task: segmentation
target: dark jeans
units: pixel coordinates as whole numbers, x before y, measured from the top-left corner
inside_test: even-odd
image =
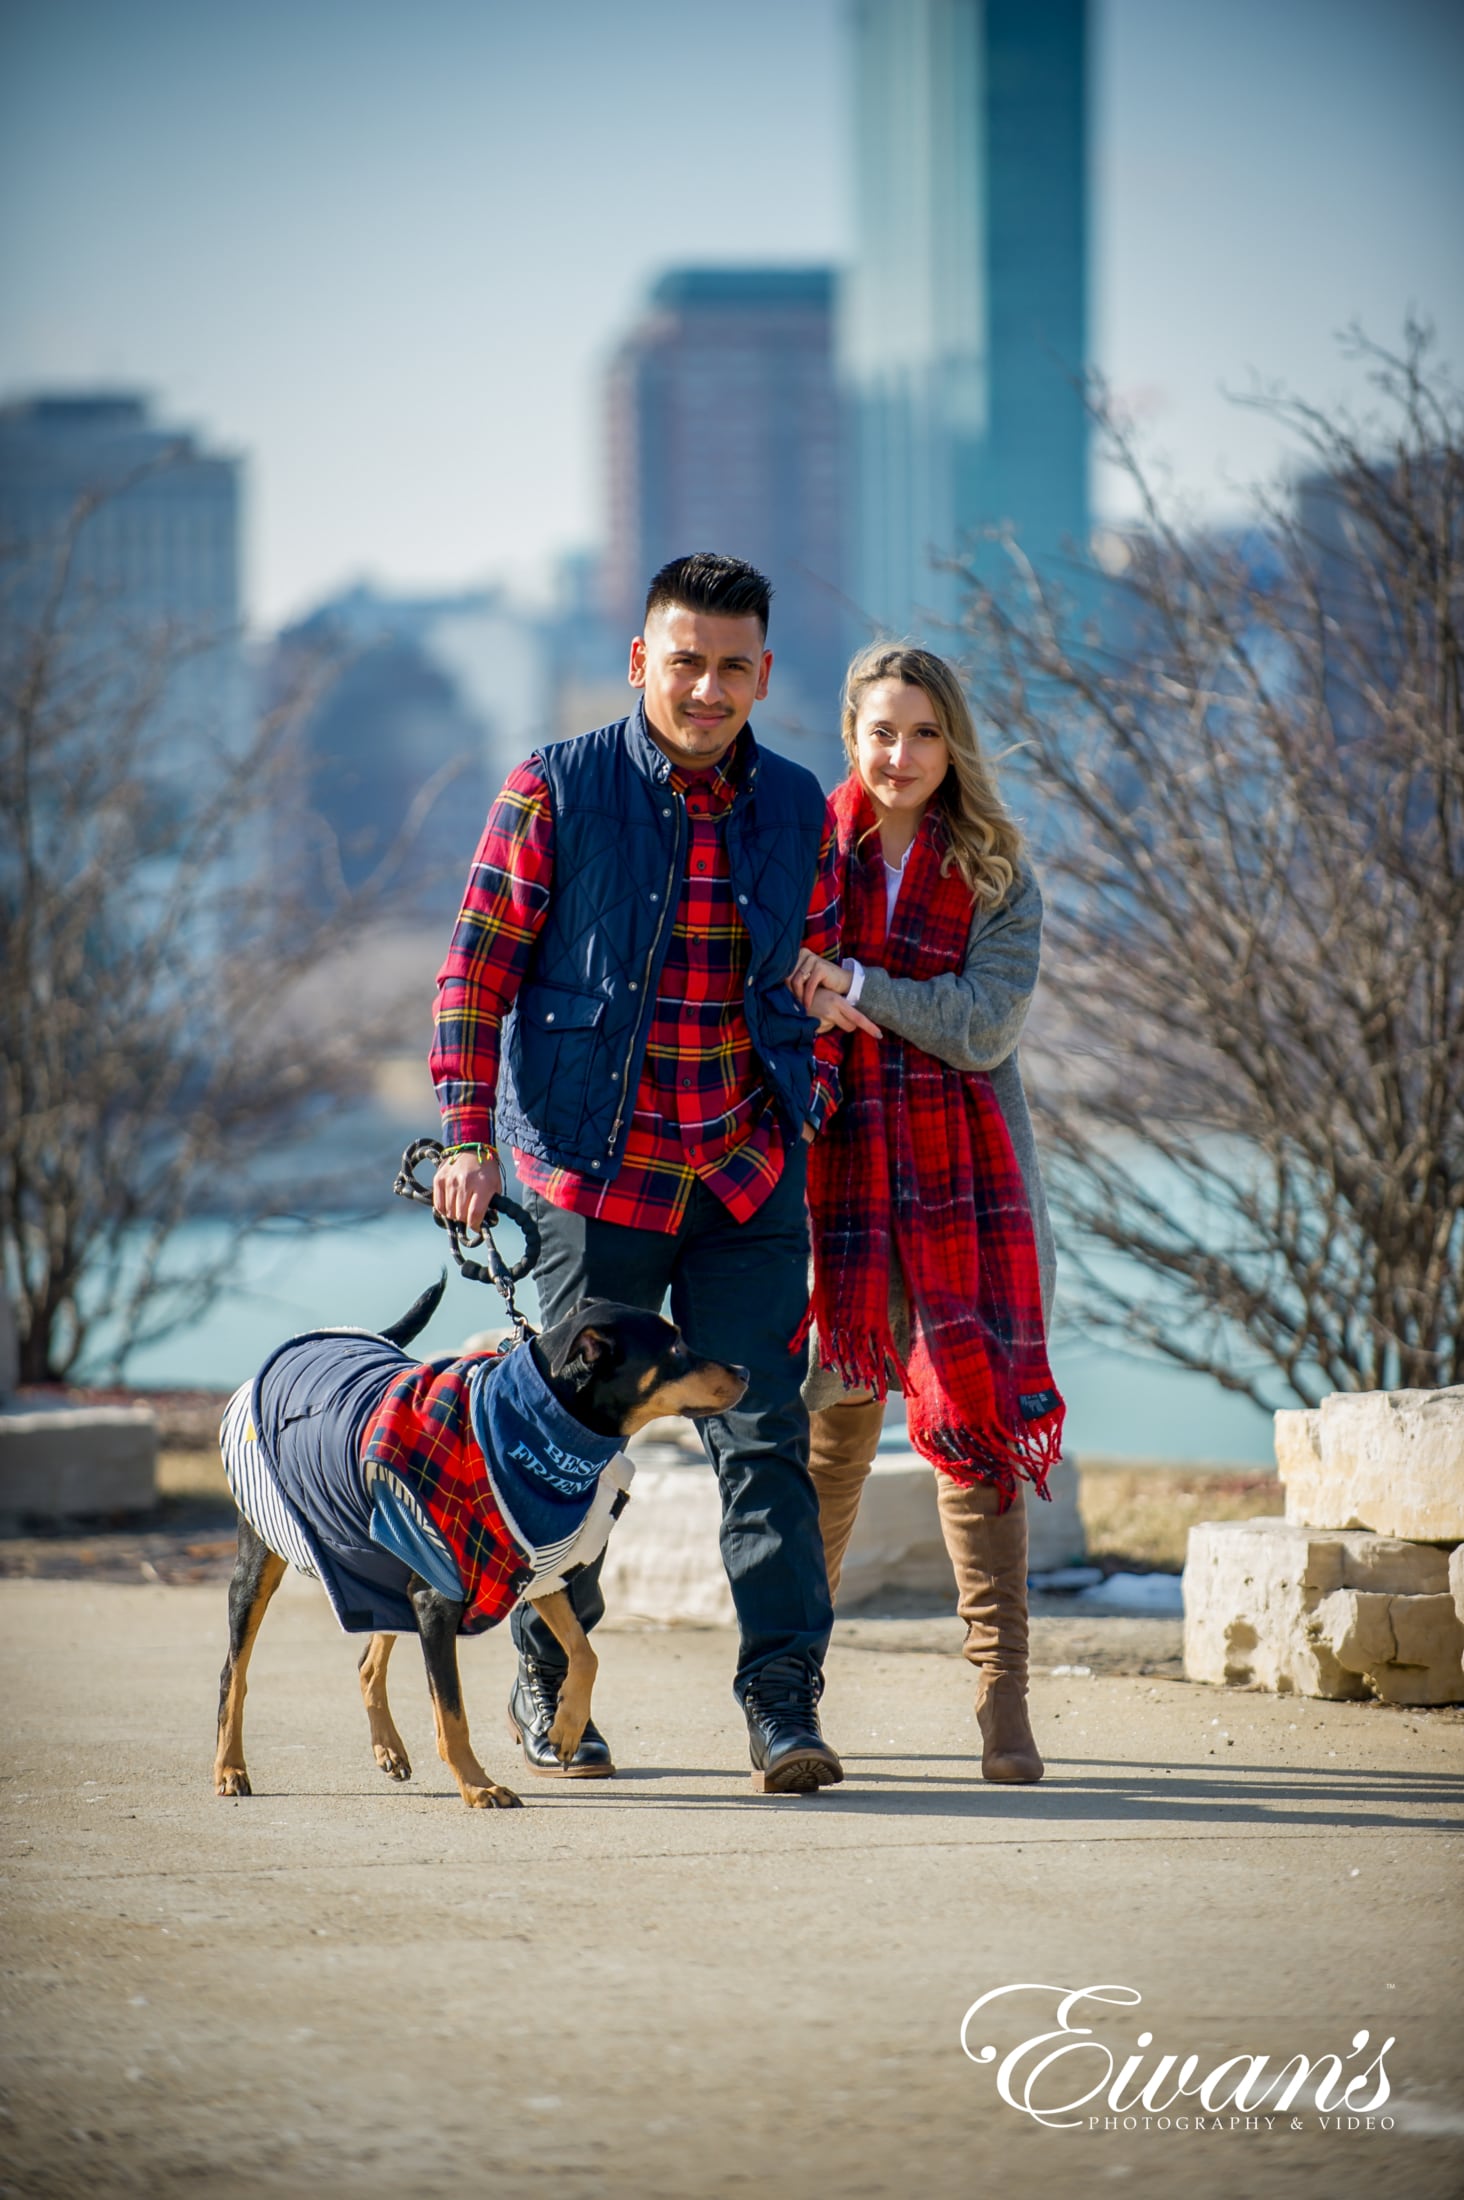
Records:
[[[807,1227],[804,1203],[805,1153],[801,1142],[788,1154],[779,1183],[754,1218],[740,1225],[701,1183],[694,1187],[682,1227],[673,1235],[580,1217],[524,1194],[543,1236],[536,1278],[545,1327],[565,1317],[580,1298],[606,1298],[659,1311],[669,1289],[671,1316],[694,1351],[748,1368],[750,1387],[736,1410],[697,1423],[719,1481],[722,1504],[721,1550],[741,1631],[734,1690],[739,1700],[761,1665],[789,1653],[820,1667],[833,1622],[814,1491],[808,1472],[808,1416],[800,1397],[805,1355],[789,1349],[807,1303]],[[564,1671],[564,1657],[543,1619],[521,1603],[513,1613],[512,1634],[520,1652],[554,1672]],[[604,1613],[599,1560],[572,1579],[569,1592],[582,1625],[591,1630]]]

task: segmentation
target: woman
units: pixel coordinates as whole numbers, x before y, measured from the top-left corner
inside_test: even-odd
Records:
[[[1018,1480],[1029,1479],[1044,1497],[1047,1466],[1059,1456],[1063,1408],[1047,1364],[1044,1333],[1054,1268],[1051,1233],[1014,1049],[1038,974],[1042,902],[1016,827],[1002,806],[957,677],[939,656],[904,643],[880,643],[856,657],[846,680],[842,731],[852,773],[829,801],[844,889],[843,965],[802,956],[790,982],[808,1011],[848,1029],[854,1005],[884,1036],[851,1030],[843,1071],[844,1103],[811,1149],[809,1191],[814,1247],[815,1366],[805,1391],[812,1418],[811,1464],[833,1593],[876,1449],[891,1381],[905,1391],[912,1444],[936,1467],[940,1518],[967,1629],[966,1656],[979,1670],[976,1704],[986,1779],[1036,1782],[1044,1772],[1027,1717],[1026,1517]]]

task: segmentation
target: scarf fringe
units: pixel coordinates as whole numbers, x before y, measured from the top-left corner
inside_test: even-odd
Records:
[[[879,1402],[886,1399],[892,1374],[902,1389],[906,1384],[906,1372],[889,1335],[870,1330],[859,1336],[839,1329],[826,1336],[821,1329],[818,1334],[819,1366],[837,1374],[844,1387],[850,1390],[869,1389]]]
[[[1002,1513],[1013,1503],[1020,1480],[1029,1483],[1039,1500],[1052,1502],[1048,1473],[1061,1457],[1065,1408],[1061,1406],[1036,1421],[1021,1424],[1014,1430],[979,1430],[954,1421],[927,1427],[910,1423],[911,1446],[937,1470],[960,1486],[990,1483],[1000,1490]],[[846,1390],[868,1389],[879,1402],[887,1398],[891,1375],[908,1395],[910,1378],[889,1337],[872,1331],[857,1335],[838,1329],[828,1336],[819,1331],[819,1366],[837,1373]]]
[[[957,1423],[910,1429],[912,1446],[938,1471],[963,1488],[982,1483],[995,1485],[1002,1495],[1000,1510],[1005,1513],[1014,1499],[1019,1481],[1026,1481],[1040,1500],[1052,1502],[1047,1475],[1061,1457],[1062,1410],[1057,1411],[1016,1431],[979,1431]]]

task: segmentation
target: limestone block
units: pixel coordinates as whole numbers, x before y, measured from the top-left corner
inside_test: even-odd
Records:
[[[1320,1413],[1315,1409],[1284,1409],[1274,1412],[1274,1451],[1279,1475],[1284,1484],[1293,1481],[1300,1483],[1308,1476],[1315,1476],[1321,1470]]]
[[[1413,1597],[1448,1593],[1448,1554],[1432,1545],[1409,1542],[1401,1538],[1353,1531],[1338,1534],[1340,1586],[1350,1589]]]
[[[1464,1628],[1450,1595],[1395,1598],[1390,1600],[1389,1615],[1397,1642],[1392,1666],[1401,1669],[1418,1669],[1442,1677],[1438,1692],[1427,1695],[1388,1696],[1386,1700],[1444,1702],[1461,1700],[1460,1665],[1464,1658]],[[1381,1685],[1377,1692],[1388,1695]]]
[[[1277,1467],[1285,1488],[1286,1520],[1298,1525],[1339,1529],[1364,1529],[1419,1541],[1452,1543],[1464,1539],[1464,1385],[1448,1389],[1332,1394],[1315,1412],[1278,1412],[1275,1417]]]
[[[26,1406],[23,1410],[0,1411],[0,1521],[14,1528],[28,1521],[147,1510],[156,1502],[157,1423],[152,1411],[141,1407]]]
[[[1203,1523],[1190,1528],[1183,1581],[1185,1673],[1190,1680],[1331,1698],[1363,1698],[1368,1692],[1363,1678],[1341,1666],[1326,1644],[1308,1633],[1306,1621],[1324,1596],[1342,1587],[1342,1538],[1310,1534],[1285,1522],[1269,1518],[1237,1523]]]
[[[637,1468],[628,1504],[612,1530],[601,1580],[608,1613],[615,1618],[633,1618],[668,1624],[729,1625],[735,1617],[719,1547],[721,1512],[718,1485],[709,1464]]]
[[[1464,1623],[1464,1542],[1450,1552],[1448,1566],[1450,1591],[1457,1615]]]
[[[1312,1622],[1341,1665],[1364,1676],[1375,1694],[1385,1701],[1404,1704],[1444,1703],[1459,1700],[1464,1691],[1459,1662],[1464,1651],[1464,1631],[1450,1595],[1394,1596],[1344,1590],[1322,1600]]]
[[[1393,1600],[1381,1593],[1343,1589],[1322,1598],[1313,1615],[1316,1636],[1347,1671],[1365,1675],[1393,1660],[1396,1644],[1389,1616]]]
[[[1191,1530],[1184,1578],[1186,1675],[1194,1680],[1334,1698],[1358,1698],[1371,1694],[1390,1702],[1423,1704],[1464,1700],[1464,1633],[1449,1590],[1447,1554],[1427,1546],[1361,1532],[1316,1531],[1273,1518],[1197,1526]]]

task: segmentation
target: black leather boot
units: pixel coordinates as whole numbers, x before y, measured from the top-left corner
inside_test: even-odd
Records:
[[[822,1673],[801,1659],[791,1656],[775,1659],[759,1669],[747,1689],[743,1706],[748,1722],[754,1792],[770,1794],[808,1794],[843,1780],[842,1763],[821,1736],[816,1706],[823,1687]]]
[[[512,1736],[522,1744],[526,1768],[543,1777],[600,1778],[613,1776],[615,1770],[609,1746],[591,1719],[569,1764],[562,1764],[549,1740],[549,1729],[556,1715],[562,1676],[522,1658],[508,1705],[508,1720]]]

